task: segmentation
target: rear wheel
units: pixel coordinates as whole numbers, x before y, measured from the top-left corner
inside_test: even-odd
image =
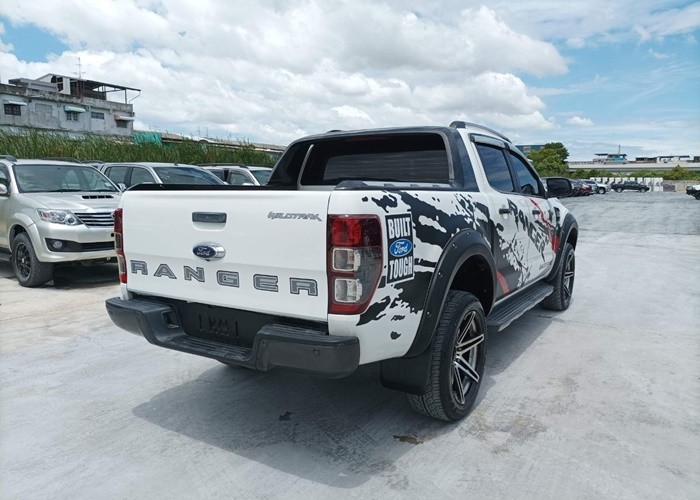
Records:
[[[20,285],[27,287],[34,287],[42,285],[51,280],[53,277],[54,266],[50,263],[39,262],[30,239],[26,233],[19,233],[12,242],[12,263],[15,274]]]
[[[464,418],[470,411],[475,401],[483,377],[486,352],[486,321],[484,311],[478,299],[470,293],[459,291],[450,291],[437,329],[433,340],[430,372],[427,392],[421,396],[406,394],[410,406],[419,413],[441,420],[454,421]]]
[[[623,190],[622,188],[618,187],[619,188],[615,188],[615,190],[617,193],[621,193]]]
[[[572,295],[575,275],[575,255],[574,248],[570,243],[566,243],[562,255],[557,272],[551,283],[555,286],[553,293],[540,302],[540,306],[546,309],[562,311],[569,307]]]

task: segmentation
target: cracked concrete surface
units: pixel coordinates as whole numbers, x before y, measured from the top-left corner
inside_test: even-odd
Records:
[[[447,424],[412,414],[400,394],[379,387],[377,366],[363,367],[349,379],[331,381],[281,371],[259,373],[156,347],[111,325],[102,304],[118,290],[114,266],[65,271],[56,284],[33,290],[19,288],[7,264],[0,263],[0,498],[326,497],[339,495],[352,497],[507,498],[697,498],[700,480],[700,202],[676,193],[610,194],[566,201],[581,222],[573,305],[562,314],[535,308],[488,343],[487,373],[475,411],[461,423]]]

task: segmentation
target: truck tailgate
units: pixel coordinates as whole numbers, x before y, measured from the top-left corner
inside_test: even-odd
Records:
[[[175,298],[185,298],[189,301],[318,321],[327,321],[326,248],[326,216],[330,191],[221,190],[217,191],[127,191],[122,198],[125,255],[128,279],[127,288],[131,292]],[[226,253],[220,258],[205,261],[206,253],[217,246]]]

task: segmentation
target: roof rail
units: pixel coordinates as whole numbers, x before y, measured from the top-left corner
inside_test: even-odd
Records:
[[[83,163],[82,161],[76,158],[70,157],[42,157],[38,159],[45,160],[62,161],[76,163]]]
[[[492,129],[482,125],[471,122],[459,121],[453,121],[450,125],[451,128],[465,128],[468,126],[478,128],[487,131],[496,135],[506,141],[510,143],[510,139],[504,135]]]
[[[0,155],[0,159],[4,159],[12,162],[16,162],[17,160],[17,158],[11,155]]]
[[[333,130],[329,130],[325,133],[331,133],[340,132],[343,130],[337,129],[331,129]]]

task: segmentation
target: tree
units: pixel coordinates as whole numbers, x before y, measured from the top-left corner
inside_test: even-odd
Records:
[[[529,156],[539,174],[543,176],[568,176],[568,166],[565,162],[569,155],[568,151],[564,145],[559,142],[545,144],[540,150],[531,152]]]

